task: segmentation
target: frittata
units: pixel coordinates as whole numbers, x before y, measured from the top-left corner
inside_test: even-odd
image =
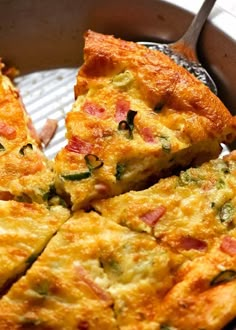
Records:
[[[78,211],[64,224],[32,267],[10,290],[0,301],[0,329],[24,329],[28,327],[34,329],[81,329],[162,330],[166,329],[189,330],[197,329],[220,330],[236,316],[236,176],[236,152],[229,157],[212,161],[197,168],[191,168],[177,176],[164,179],[149,189],[138,192],[130,192],[114,198],[94,203],[93,208],[90,212]]]
[[[31,121],[24,108],[18,91],[7,76],[3,75],[1,71],[1,61],[0,63],[0,199],[5,200],[9,200],[13,199],[27,201],[25,202],[34,201],[42,203],[53,185],[53,173],[48,162],[39,147]]]
[[[169,174],[173,169],[193,164],[197,165],[208,159],[215,158],[220,154],[220,142],[231,140],[235,135],[235,120],[217,97],[204,85],[183,68],[177,65],[165,55],[159,52],[134,43],[121,40],[110,36],[88,31],[85,36],[84,63],[79,71],[75,88],[76,100],[72,110],[66,117],[66,121],[68,144],[57,156],[55,161],[56,185],[58,193],[70,196],[74,209],[86,206],[92,200],[117,195],[132,189],[141,189],[154,182],[161,176]]]
[[[221,330],[236,317],[236,151],[223,159],[207,160],[217,158],[221,149],[220,142],[231,142],[236,137],[236,120],[209,89],[163,54],[134,43],[89,31],[85,35],[85,61],[78,74],[75,89],[76,102],[66,119],[68,144],[58,154],[53,164],[49,163],[42,152],[30,119],[25,110],[17,90],[9,79],[0,71],[0,280],[0,330],[21,330],[26,329],[57,330]],[[178,175],[155,181],[171,174],[174,170],[180,171]]]

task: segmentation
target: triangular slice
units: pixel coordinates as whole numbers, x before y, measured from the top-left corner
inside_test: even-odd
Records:
[[[6,288],[35,261],[53,235],[69,216],[69,211],[61,206],[54,206],[49,209],[42,204],[38,204],[32,203],[30,204],[13,201],[0,201],[0,296]]]
[[[169,275],[170,271],[169,258],[166,249],[159,247],[154,239],[148,235],[134,232],[98,215],[94,212],[90,213],[78,212],[62,226],[56,236],[52,239],[43,253],[24,277],[22,277],[0,301],[0,328],[13,330],[30,326],[40,329],[61,329],[65,330],[78,329],[102,330],[111,329],[134,329],[138,324],[141,329],[158,329],[160,315],[156,316],[156,311],[164,294],[171,287],[172,281]]]
[[[75,209],[88,204],[90,200],[119,194],[132,189],[141,189],[174,169],[192,164],[199,164],[206,160],[217,157],[220,151],[220,142],[232,140],[235,136],[235,120],[217,97],[204,85],[184,69],[178,66],[164,54],[134,43],[121,40],[110,36],[88,31],[85,36],[84,63],[79,72],[75,89],[76,101],[71,112],[67,116],[66,120],[68,144],[56,157],[55,169],[57,176],[57,192],[69,194]]]
[[[25,110],[17,90],[8,77],[2,74],[1,69],[1,62],[0,64],[0,152],[0,199],[18,199],[26,201],[32,201],[43,202],[53,183],[53,173],[49,166],[45,157],[39,147],[33,130],[31,121]]]

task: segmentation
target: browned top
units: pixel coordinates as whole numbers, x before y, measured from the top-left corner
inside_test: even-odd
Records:
[[[158,51],[148,49],[141,45],[94,32],[90,30],[85,35],[85,47],[84,51],[85,59],[85,63],[79,73],[80,78],[83,77],[92,79],[120,72],[128,68],[135,74],[143,96],[151,106],[164,102],[171,109],[181,112],[194,112],[210,120],[210,128],[208,123],[208,129],[215,135],[221,134],[225,128],[232,125],[236,128],[236,122],[218,97],[213,94],[210,89],[200,82],[186,70],[176,64],[165,55]],[[87,88],[85,80],[79,79],[75,89],[76,97],[84,92]],[[227,136],[226,140],[231,139],[231,136]]]

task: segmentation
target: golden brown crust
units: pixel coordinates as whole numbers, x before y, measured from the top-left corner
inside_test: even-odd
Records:
[[[184,69],[178,66],[164,54],[137,44],[94,32],[89,30],[85,35],[84,62],[78,73],[75,90],[76,100],[72,110],[66,118],[68,145],[57,155],[55,165],[57,191],[70,196],[74,209],[86,206],[93,200],[116,195],[131,190],[143,189],[149,182],[153,182],[173,169],[201,163],[206,160],[216,158],[220,152],[220,142],[232,139],[236,132],[235,120],[217,97],[210,90]],[[86,164],[86,154],[94,154],[104,165],[89,173]],[[129,109],[134,117],[131,125],[127,122]],[[76,180],[74,174],[84,173],[85,179]]]
[[[129,42],[109,36],[100,34],[89,30],[85,35],[86,41],[84,51],[85,63],[79,73],[76,88],[80,89],[80,84],[85,84],[83,80],[80,82],[80,77],[96,79],[97,77],[102,76],[116,72],[117,73],[129,67],[136,75],[137,80],[140,84],[140,90],[147,102],[153,107],[160,102],[165,102],[170,109],[174,109],[181,112],[194,112],[201,116],[205,117],[209,120],[204,128],[213,135],[222,134],[225,129],[236,125],[228,111],[221,101],[209,89],[181,67],[177,65],[165,55],[157,51],[153,51],[135,43]],[[223,134],[221,138],[227,138]],[[76,96],[82,93],[77,92]]]

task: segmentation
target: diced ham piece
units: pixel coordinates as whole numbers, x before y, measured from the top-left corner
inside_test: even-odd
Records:
[[[94,103],[87,101],[86,101],[82,108],[83,108],[84,111],[89,114],[96,117],[100,118],[104,117],[105,111],[105,109]]]
[[[81,281],[87,285],[94,293],[98,298],[106,302],[108,306],[112,305],[113,304],[113,300],[109,292],[108,292],[104,290],[92,280],[88,272],[82,267],[80,263],[75,261],[74,264],[75,273],[76,279],[77,281]]]
[[[116,122],[119,122],[123,120],[126,120],[127,114],[130,109],[130,102],[126,100],[122,99],[118,99],[116,103],[116,107],[115,118]]]
[[[139,129],[140,134],[144,140],[146,142],[150,143],[154,143],[155,141],[154,135],[153,134],[150,128],[149,127],[146,127],[142,128],[140,131]]]
[[[79,138],[78,136],[73,136],[69,141],[69,142],[65,148],[69,151],[72,152],[82,154],[87,154],[91,152],[92,148],[92,144]]]
[[[207,244],[205,241],[189,236],[185,236],[181,237],[178,243],[178,248],[182,249],[183,250],[189,250],[193,249],[196,250],[203,251],[207,248]]]
[[[12,200],[14,197],[10,192],[6,191],[0,191],[0,200],[9,201],[7,200]]]
[[[16,137],[16,131],[14,127],[10,126],[3,122],[0,122],[0,136],[2,136],[9,140],[15,139]]]
[[[56,130],[57,130],[58,124],[57,120],[51,119],[47,119],[47,120],[40,133],[39,134],[40,141],[43,143],[45,147],[49,144],[55,134]]]
[[[142,221],[146,223],[148,225],[152,227],[156,226],[155,225],[161,217],[165,214],[166,210],[166,207],[162,205],[161,205],[156,208],[156,209],[149,211],[148,212],[144,214],[140,217]]]
[[[228,236],[225,236],[220,246],[221,251],[222,251],[226,253],[231,256],[236,256],[236,239],[232,238]]]

